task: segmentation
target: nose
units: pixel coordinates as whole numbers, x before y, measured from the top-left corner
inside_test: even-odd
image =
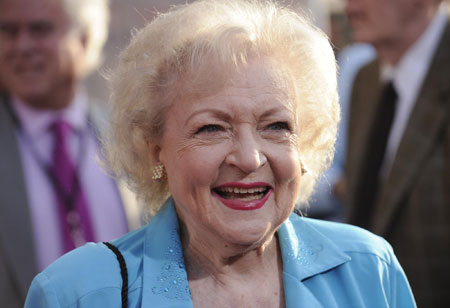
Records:
[[[354,11],[359,5],[359,1],[355,0],[346,0],[345,3],[345,10],[346,14],[348,14]]]
[[[236,167],[248,174],[254,172],[267,163],[267,158],[261,148],[261,143],[255,133],[250,128],[246,128],[239,132],[238,136],[235,136],[232,148],[224,161],[228,164]]]
[[[29,31],[19,31],[14,39],[14,42],[15,50],[19,52],[26,52],[32,49],[35,43],[34,39]]]

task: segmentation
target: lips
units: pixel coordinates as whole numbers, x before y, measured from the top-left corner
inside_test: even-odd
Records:
[[[31,79],[42,78],[43,70],[42,66],[40,65],[19,65],[14,68],[14,72],[17,77],[27,79]]]
[[[272,189],[270,185],[266,183],[259,182],[257,183],[227,183],[213,189],[213,194],[227,207],[236,210],[255,210],[261,208],[265,203],[272,193]]]

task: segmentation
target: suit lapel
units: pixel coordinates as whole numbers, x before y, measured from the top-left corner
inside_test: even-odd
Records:
[[[21,157],[16,137],[16,126],[8,111],[6,100],[0,99],[0,139],[2,142],[2,148],[0,153],[0,244],[3,243],[0,248],[10,263],[13,279],[18,283],[23,299],[28,291],[29,283],[37,272],[37,267],[35,255],[27,195],[22,167]]]
[[[437,139],[446,119],[446,112],[450,94],[450,65],[450,25],[447,24],[441,41],[428,72],[407,125],[392,166],[391,172],[381,191],[376,207],[374,218],[374,231],[379,234],[384,235],[387,230],[405,195],[419,173],[422,165]]]
[[[378,107],[380,91],[379,72],[380,65],[378,61],[374,61],[362,68],[355,80],[354,89],[352,95],[352,102],[358,102],[351,104],[351,116],[349,120],[348,136],[349,142],[352,146],[347,149],[347,170],[349,182],[348,184],[350,193],[348,203],[350,207],[348,214],[350,215],[349,219],[352,219],[352,213],[357,210],[356,207],[360,206],[355,199],[357,194],[358,184],[362,167],[365,162],[366,152],[369,147],[369,140],[370,130],[373,125],[374,119],[374,115]],[[355,223],[354,221],[350,220],[350,223]]]

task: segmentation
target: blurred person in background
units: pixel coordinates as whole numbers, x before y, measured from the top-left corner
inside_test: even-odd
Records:
[[[450,244],[450,31],[448,2],[437,0],[347,0],[347,13],[354,32],[355,41],[373,44],[379,57],[361,69],[356,78],[351,99],[346,172],[348,211],[348,222],[361,226],[387,238],[394,248],[408,276],[419,307],[450,307]]]
[[[90,100],[81,83],[84,78],[97,67],[103,44],[107,36],[108,4],[105,0],[0,0],[0,81],[9,95],[1,98],[0,107],[0,307],[22,307],[32,277],[62,254],[89,241],[110,240],[139,225],[138,211],[132,201],[125,207],[121,192],[115,182],[102,171],[96,160],[99,148],[97,135],[102,128],[104,112]]]
[[[344,207],[343,202],[345,191],[345,184],[341,180],[345,173],[347,134],[348,130],[349,112],[350,97],[354,80],[360,68],[375,58],[375,50],[367,44],[354,43],[346,46],[337,53],[337,62],[339,70],[338,77],[338,85],[339,101],[341,108],[341,120],[339,124],[337,138],[335,148],[335,154],[333,162],[330,167],[319,179],[313,195],[311,199],[307,213],[309,217],[334,221],[344,221]]]
[[[305,211],[309,217],[334,221],[343,221],[342,188],[338,184],[344,175],[346,151],[346,143],[349,106],[352,86],[356,74],[362,66],[375,58],[375,50],[371,45],[363,43],[352,43],[349,33],[349,27],[345,13],[345,1],[341,0],[322,0],[311,9],[313,20],[318,21],[318,19],[327,20],[317,22],[316,25],[326,25],[322,30],[329,34],[335,50],[339,70],[338,73],[338,87],[339,101],[341,108],[341,120],[339,125],[335,149],[335,154],[333,162],[331,165],[318,180],[315,190],[309,202],[309,207]],[[306,5],[312,1],[305,1]]]

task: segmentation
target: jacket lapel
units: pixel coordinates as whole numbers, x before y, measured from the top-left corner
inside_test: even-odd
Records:
[[[29,283],[37,272],[37,265],[35,261],[31,262],[29,260],[36,260],[32,235],[31,223],[29,213],[27,194],[25,184],[22,167],[21,157],[16,135],[16,126],[8,109],[6,99],[2,100],[0,97],[0,139],[2,142],[2,148],[0,154],[0,243],[8,243],[0,248],[10,263],[5,266],[11,266],[11,272],[14,278],[18,283],[22,297],[25,297],[29,287]],[[11,232],[14,230],[18,230],[18,225],[20,232]]]
[[[382,189],[376,207],[373,224],[375,233],[384,235],[410,187],[419,173],[422,166],[436,141],[445,122],[450,95],[450,55],[450,26],[448,22],[441,41],[437,50],[409,120],[400,144],[389,175]]]
[[[380,62],[375,60],[363,68],[355,79],[355,84],[353,88],[352,98],[352,102],[358,102],[357,104],[352,103],[350,112],[351,116],[349,120],[348,135],[349,142],[352,146],[347,149],[346,168],[347,176],[349,180],[348,185],[349,192],[348,197],[348,203],[350,207],[348,210],[349,220],[359,205],[355,199],[357,195],[358,183],[362,167],[365,163],[366,152],[369,147],[369,140],[370,130],[373,125],[375,115],[378,106],[381,89],[379,74]],[[354,221],[349,222],[354,224]]]

